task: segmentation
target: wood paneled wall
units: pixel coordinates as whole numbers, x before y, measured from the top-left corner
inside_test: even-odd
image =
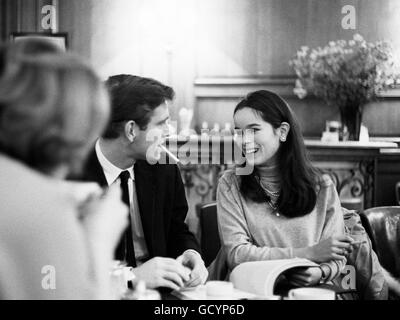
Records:
[[[196,109],[196,126],[199,127],[204,122],[209,122],[211,126],[215,123],[219,123],[221,127],[227,122],[232,122],[233,111],[237,103],[248,93],[253,91],[265,89],[278,93],[285,99],[292,108],[300,124],[304,135],[311,138],[320,137],[322,132],[325,128],[325,124],[327,120],[339,120],[339,113],[338,109],[329,107],[320,100],[312,97],[308,97],[301,100],[293,94],[294,80],[289,78],[200,78],[195,83]],[[386,96],[382,96],[376,101],[369,103],[364,107],[363,122],[368,128],[370,136],[400,137],[400,98],[397,93],[394,97]]]
[[[203,121],[223,123],[230,121],[235,104],[246,92],[259,89],[270,89],[282,93],[294,110],[302,126],[304,135],[312,137],[319,136],[325,127],[325,121],[339,118],[338,110],[329,108],[321,101],[314,99],[300,100],[292,94],[293,82],[289,87],[287,81],[293,77],[293,72],[288,63],[298,49],[304,45],[314,47],[326,45],[330,40],[351,39],[355,33],[361,33],[368,41],[387,40],[391,41],[395,52],[400,58],[400,38],[397,33],[400,28],[400,1],[392,0],[375,1],[371,0],[338,1],[324,0],[238,1],[227,1],[213,1],[205,11],[211,11],[206,28],[213,29],[200,33],[197,64],[197,79],[195,88],[196,104],[196,123],[198,127]],[[364,123],[369,129],[371,135],[386,136],[400,136],[400,102],[398,97],[386,98],[365,106]],[[353,5],[356,9],[356,30],[346,30],[342,28],[342,8],[346,5]],[[227,8],[231,5],[222,16],[222,6]],[[252,80],[256,85],[248,86]],[[221,77],[225,83],[221,86]]]
[[[72,48],[89,58],[104,77],[117,73],[130,73],[153,77],[173,86],[177,92],[176,106],[171,115],[176,118],[179,107],[194,107],[196,116],[194,123],[198,125],[204,120],[222,124],[231,120],[232,105],[237,99],[219,97],[196,99],[196,89],[193,84],[199,78],[227,77],[232,78],[283,77],[294,76],[287,62],[302,45],[321,46],[334,39],[350,39],[356,31],[371,41],[386,39],[392,41],[394,47],[400,54],[400,38],[397,33],[400,28],[400,1],[396,0],[206,0],[199,1],[190,0],[60,0],[60,31],[70,32]],[[322,106],[320,101],[300,101],[293,96],[288,97],[303,126],[306,135],[319,135],[327,119],[337,117],[337,112]],[[393,100],[376,110],[368,107],[366,113],[366,121],[372,133],[381,135],[400,134],[396,122],[400,115],[399,106]],[[344,30],[341,25],[343,15],[340,11],[344,5],[354,5],[356,9],[357,30]],[[229,90],[236,90],[234,84]],[[383,109],[390,113],[383,114]]]
[[[57,3],[58,0],[0,0],[0,22],[1,40],[5,41],[9,39],[10,32],[42,32],[46,31],[42,29],[41,22],[44,15],[41,12],[43,6],[50,4],[58,6]]]
[[[17,27],[16,21],[17,13],[17,9],[16,2],[13,2],[9,0],[0,0],[0,41],[5,41],[7,40],[9,35],[11,31],[16,31]]]
[[[71,49],[88,58],[103,77],[119,73],[131,73],[156,78],[174,87],[177,93],[176,105],[171,114],[176,118],[179,107],[197,108],[195,123],[199,124],[208,117],[213,121],[223,123],[231,120],[231,114],[224,109],[233,109],[232,99],[225,100],[221,97],[198,100],[195,93],[197,89],[194,85],[196,79],[221,77],[230,78],[286,78],[294,75],[287,62],[302,45],[319,46],[335,39],[349,39],[356,33],[360,33],[369,41],[384,39],[392,41],[394,49],[400,54],[400,18],[400,0],[190,0],[58,0],[59,22],[59,32],[69,32]],[[400,134],[396,122],[400,115],[400,107],[394,99],[375,110],[366,112],[366,118],[372,133],[384,135],[389,133]],[[17,24],[18,31],[38,31],[38,10],[41,0],[1,0],[17,6],[18,14],[14,14],[16,21],[6,23],[11,31]],[[323,113],[330,117],[334,111],[321,107],[319,101],[300,101],[291,95],[290,101],[302,122],[310,121],[309,114],[315,115],[307,125],[309,134],[314,135],[324,126],[325,118],[316,118]],[[344,30],[341,25],[342,15],[341,10],[344,5],[353,5],[356,9],[356,30]],[[215,115],[211,115],[216,105],[219,109]],[[315,105],[308,111],[308,104]],[[8,32],[2,26],[2,34]],[[384,109],[390,113],[383,116]]]
[[[292,75],[293,73],[288,64],[289,60],[301,46],[308,45],[313,47],[327,44],[330,40],[341,39],[350,39],[354,33],[359,33],[365,36],[368,40],[373,41],[384,38],[392,41],[395,48],[400,52],[400,38],[397,33],[400,28],[400,1],[394,0],[344,0],[257,0],[253,1],[241,0],[219,0],[217,1],[201,1],[200,9],[197,15],[200,27],[199,34],[197,67],[198,77],[221,76],[247,76],[262,75],[271,76]],[[343,15],[341,11],[344,5],[353,5],[356,9],[356,30],[344,30],[341,25]]]

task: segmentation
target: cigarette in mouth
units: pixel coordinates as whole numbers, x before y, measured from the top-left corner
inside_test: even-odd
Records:
[[[165,146],[161,145],[160,146],[173,160],[177,163],[181,162],[180,161],[177,157],[168,150]]]

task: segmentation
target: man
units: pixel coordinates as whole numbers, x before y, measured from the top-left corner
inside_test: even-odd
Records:
[[[96,181],[103,186],[109,186],[115,183],[121,183],[123,198],[130,208],[130,223],[116,251],[116,259],[126,261],[132,266],[135,276],[139,279],[144,280],[148,288],[166,287],[175,290],[183,286],[194,286],[204,283],[208,274],[200,255],[198,243],[184,222],[188,208],[184,188],[178,167],[170,164],[148,164],[156,162],[161,150],[152,137],[159,136],[159,144],[163,141],[168,130],[169,111],[168,107],[174,96],[173,90],[155,80],[128,75],[119,75],[108,78],[107,83],[110,90],[112,109],[111,121],[103,137],[97,141],[94,152],[88,161],[85,173],[85,181]]]

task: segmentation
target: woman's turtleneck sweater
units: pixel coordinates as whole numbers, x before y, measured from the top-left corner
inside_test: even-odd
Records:
[[[275,205],[279,197],[281,186],[281,179],[280,175],[278,171],[278,165],[272,165],[270,166],[265,166],[257,169],[257,175],[259,183],[261,187],[264,191],[266,195],[266,200],[268,196],[271,209],[275,209],[274,205]],[[274,213],[279,216],[279,213],[274,210]]]
[[[278,165],[276,164],[272,165],[259,167],[256,167],[256,171],[260,177],[261,177],[267,180],[272,183],[277,184],[279,184],[281,180],[280,175],[278,171]]]
[[[218,219],[220,235],[223,247],[227,254],[230,270],[242,262],[294,258],[293,248],[302,248],[312,246],[327,238],[345,233],[343,215],[339,198],[334,184],[328,175],[323,175],[318,189],[316,205],[310,214],[301,217],[287,218],[281,214],[275,212],[267,202],[259,203],[245,199],[240,192],[240,176],[235,175],[235,170],[229,170],[224,173],[219,182],[217,196]],[[257,168],[258,174],[263,185],[272,191],[280,191],[280,178],[276,166]],[[339,260],[327,263],[331,268],[331,276],[326,280],[330,280],[338,275],[347,261]]]

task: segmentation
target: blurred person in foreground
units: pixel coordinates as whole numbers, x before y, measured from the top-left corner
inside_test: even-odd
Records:
[[[96,184],[86,184],[63,181],[67,175],[79,172],[97,136],[102,132],[109,116],[109,97],[106,89],[90,67],[73,55],[60,52],[50,44],[37,40],[32,40],[9,45],[1,49],[0,62],[0,200],[2,206],[0,220],[0,299],[103,299],[114,298],[110,295],[109,272],[115,247],[120,236],[127,223],[127,208],[120,199],[122,194],[117,186],[104,195]]]
[[[131,75],[117,75],[109,78],[107,84],[111,93],[112,109],[111,120],[104,134],[97,142],[94,150],[84,170],[84,180],[97,182],[102,186],[112,186],[120,181],[123,189],[123,199],[130,208],[130,224],[120,242],[115,254],[116,259],[125,261],[132,268],[137,280],[144,280],[148,288],[166,288],[176,290],[184,286],[192,287],[205,283],[208,273],[202,259],[197,241],[185,223],[188,207],[184,187],[179,169],[176,164],[164,164],[158,163],[161,151],[160,146],[168,133],[169,107],[174,95],[173,89],[155,80]]]

